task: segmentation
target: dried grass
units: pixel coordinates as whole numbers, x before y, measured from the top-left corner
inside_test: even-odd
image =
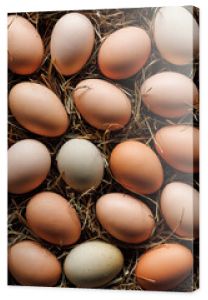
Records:
[[[121,274],[114,280],[106,286],[106,288],[132,290],[141,290],[140,286],[135,282],[134,269],[137,258],[147,249],[157,244],[175,241],[193,249],[193,241],[180,239],[170,232],[160,215],[158,204],[160,192],[149,196],[137,196],[152,208],[157,224],[157,228],[150,240],[145,243],[133,246],[119,242],[107,234],[101,227],[96,219],[95,212],[95,202],[102,194],[110,192],[127,192],[112,179],[108,165],[108,159],[112,149],[118,143],[129,138],[134,138],[149,145],[153,148],[153,136],[158,128],[175,122],[160,118],[152,114],[142,105],[139,89],[142,82],[148,77],[158,72],[166,70],[174,70],[186,74],[195,80],[198,86],[198,61],[193,66],[179,67],[171,65],[161,59],[154,45],[150,59],[140,73],[130,79],[115,82],[130,98],[132,102],[132,115],[131,122],[122,130],[115,133],[103,132],[95,129],[85,123],[76,110],[71,99],[71,94],[77,83],[86,78],[103,78],[96,64],[97,52],[103,39],[113,31],[128,25],[134,25],[142,27],[151,35],[151,25],[157,8],[145,8],[141,9],[127,9],[83,11],[85,15],[89,17],[94,26],[96,34],[96,42],[93,54],[84,69],[74,76],[64,77],[57,73],[51,64],[49,49],[50,36],[53,27],[56,22],[65,12],[23,13],[22,15],[29,19],[37,28],[43,39],[46,51],[45,58],[41,67],[37,72],[29,76],[18,76],[9,72],[8,77],[8,90],[16,83],[27,80],[44,84],[55,92],[62,100],[70,116],[71,123],[68,131],[64,136],[57,138],[46,138],[31,133],[21,127],[10,113],[8,119],[8,142],[9,146],[16,142],[25,138],[34,138],[46,144],[52,156],[52,168],[47,180],[38,188],[30,193],[18,196],[10,194],[8,208],[8,233],[9,245],[25,239],[37,240],[43,245],[52,251],[62,263],[69,250],[74,246],[62,248],[51,245],[35,236],[26,226],[25,213],[25,207],[29,199],[38,192],[44,190],[53,191],[61,194],[76,208],[82,223],[82,234],[79,242],[98,238],[113,243],[121,248],[125,257],[125,265]],[[84,194],[77,193],[64,184],[57,170],[55,158],[57,151],[64,142],[74,137],[83,137],[93,142],[101,151],[105,157],[106,167],[105,175],[101,185],[95,191],[91,190]],[[174,180],[178,180],[193,184],[198,189],[198,178],[177,172],[162,162],[165,170],[165,180],[164,185]],[[191,291],[197,288],[199,279],[198,272],[198,241],[194,244],[195,254],[195,264],[193,282],[191,276],[177,288],[177,291]],[[179,123],[194,124],[198,126],[199,113],[197,108],[194,113],[176,122]],[[57,286],[64,287],[72,286],[63,275]],[[17,284],[13,278],[9,275],[9,284]],[[198,11],[194,9],[194,14],[198,19]]]

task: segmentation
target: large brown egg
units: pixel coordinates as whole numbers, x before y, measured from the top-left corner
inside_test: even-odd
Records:
[[[101,196],[98,200],[96,204],[96,215],[98,220],[105,229],[114,237],[124,242],[136,244],[141,243],[148,239],[151,235],[155,226],[154,218],[152,213],[148,206],[141,201],[131,196],[126,194],[116,193],[112,193]]]
[[[153,34],[156,45],[162,57],[173,64],[182,65],[191,63],[195,57],[198,57],[199,49],[199,27],[196,21],[191,14],[186,8],[178,6],[173,7],[163,7],[159,9],[154,19],[153,30]]]
[[[149,37],[145,30],[138,27],[129,26],[118,30],[109,35],[104,41],[101,46],[98,55],[98,64],[101,71],[106,77],[113,79],[124,79],[129,77],[140,71],[145,64],[150,54],[151,50],[151,42]]]
[[[66,245],[70,245],[74,243],[79,239],[81,231],[81,226],[79,218],[74,208],[71,207],[67,200],[60,195],[52,192],[42,192],[32,197],[27,205],[26,210],[26,217],[28,226],[36,235],[49,242],[61,246]]]
[[[160,244],[162,245],[156,246],[149,250],[139,258],[137,263],[135,272],[137,280],[139,284],[143,289],[148,290],[166,291],[175,288],[187,278],[190,274],[192,270],[193,266],[193,256],[191,251],[187,248],[182,245],[178,244]]]
[[[162,214],[166,222],[173,232],[178,235],[185,238],[197,238],[199,233],[199,192],[189,185],[181,182],[173,182],[166,185],[162,192],[160,202],[160,206]]]
[[[87,17],[82,14],[78,13],[68,13],[61,17],[57,22],[52,32],[50,46],[51,56],[52,62],[57,70],[59,72],[64,75],[71,75],[76,73],[81,70],[86,63],[90,56],[92,52],[94,44],[95,39],[93,25]]]
[[[188,173],[199,172],[199,131],[198,129],[188,125],[171,125],[162,128],[158,130],[155,136],[155,145],[158,152],[161,156],[169,165],[178,170],[182,172]]]
[[[30,74],[36,71],[40,66],[43,59],[44,50],[43,43],[39,34],[35,27],[26,19],[20,16],[16,15],[10,15],[8,18],[8,63],[9,69],[13,72],[18,74],[25,75]]]
[[[14,245],[10,247],[8,254],[8,260],[9,270],[12,275],[16,280],[16,281],[22,285],[31,286],[54,286],[58,281],[61,275],[61,266],[59,262],[55,256],[51,252],[44,248],[39,244],[33,241],[25,240],[26,241],[19,242]]]
[[[18,142],[9,148],[8,153],[8,191],[12,193],[19,194],[25,193],[31,191],[36,188],[45,180],[50,169],[51,163],[51,159],[50,154],[48,150],[45,145],[38,141],[31,139],[26,139]]]
[[[37,134],[49,137],[54,137],[62,135],[68,127],[69,123],[68,117],[65,109],[61,101],[56,95],[55,93],[45,86],[40,84],[28,82],[22,82],[15,85],[11,90],[9,94],[9,107],[12,113],[18,122],[24,127],[30,131]]]
[[[178,118],[189,113],[192,113],[194,106],[198,104],[198,100],[199,96],[197,87],[192,80],[188,77],[182,74],[174,72],[163,72],[154,75],[145,80],[141,87],[141,94],[143,102],[147,107],[152,112],[163,117],[170,118]]]
[[[77,109],[81,115],[89,124],[98,129],[105,130],[117,130],[123,128],[127,124],[130,119],[131,115],[131,104],[129,99],[123,91],[114,85],[106,81],[99,79],[88,79],[80,82],[76,87],[73,93],[73,99]]]
[[[160,162],[157,156],[151,148],[144,144],[135,140],[128,140],[117,145],[113,150],[110,157],[110,167],[112,174],[116,181],[120,183],[124,187],[129,190],[138,194],[150,194],[156,192],[161,186],[163,182],[163,170]]]

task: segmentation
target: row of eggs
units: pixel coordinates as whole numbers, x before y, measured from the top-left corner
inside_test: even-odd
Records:
[[[110,155],[109,164],[112,175],[116,181],[128,190],[138,194],[151,194],[159,190],[163,183],[164,177],[163,169],[160,160],[154,151],[147,145],[135,140],[130,139],[116,145]],[[68,141],[62,145],[56,157],[58,169],[65,182],[72,188],[80,192],[84,192],[98,187],[102,180],[104,173],[105,161],[103,156],[98,148],[88,140],[76,138]],[[9,192],[17,194],[22,194],[30,191],[38,187],[46,178],[51,166],[51,159],[50,154],[45,145],[38,141],[31,139],[26,139],[18,142],[11,146],[8,151],[8,188]],[[162,158],[172,167],[180,171],[188,173],[198,172],[199,168],[199,130],[189,125],[169,125],[158,130],[154,137],[156,149]]]
[[[67,255],[63,265],[63,271],[70,282],[77,287],[88,288],[94,288],[106,286],[121,272],[124,262],[124,258],[122,252],[114,245],[98,240],[91,240],[75,246]],[[166,243],[152,248],[143,254],[136,263],[135,270],[135,275],[137,281],[143,289],[152,290],[169,290],[174,288],[186,279],[192,273],[193,260],[193,256],[190,250],[181,244],[173,243],[168,244]],[[61,265],[57,258],[48,250],[36,242],[29,240],[24,240],[10,247],[8,258],[10,272],[11,272],[16,280],[23,285],[44,286],[52,286],[56,285],[60,278],[62,271]]]
[[[173,64],[184,65],[192,62],[194,57],[198,56],[199,46],[198,40],[199,34],[198,24],[191,14],[184,7],[165,7],[159,9],[154,19],[152,26],[152,32],[155,43],[162,57]],[[54,26],[51,36],[50,46],[50,50],[52,62],[58,72],[64,75],[71,75],[80,71],[88,60],[92,53],[95,41],[95,35],[93,25],[87,17],[79,13],[70,13],[61,17]],[[138,72],[146,64],[151,52],[151,41],[149,35],[141,28],[133,26],[130,26],[120,29],[109,35],[102,43],[99,49],[98,56],[98,64],[101,72],[105,76],[112,79],[122,79],[130,77]],[[14,73],[21,74],[32,74],[41,64],[43,59],[44,51],[43,43],[39,34],[30,22],[21,16],[13,15],[8,16],[8,39],[9,67]]]
[[[22,82],[13,86],[9,94],[9,107],[11,112],[19,123],[25,128],[32,132],[43,136],[52,137],[56,137],[65,133],[69,126],[70,120],[64,107],[57,95],[51,90],[41,84],[29,82]],[[87,79],[81,81],[75,88],[72,94],[73,101],[78,111],[88,124],[98,129],[111,131],[123,128],[130,120],[132,112],[131,102],[127,95],[118,87],[102,79]],[[142,99],[149,110],[161,116],[169,118],[178,118],[192,112],[194,106],[198,106],[198,90],[192,80],[184,75],[173,72],[163,72],[152,76],[143,82],[140,91]]]

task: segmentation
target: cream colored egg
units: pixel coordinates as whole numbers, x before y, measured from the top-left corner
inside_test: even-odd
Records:
[[[9,148],[8,153],[8,191],[12,193],[19,194],[29,192],[36,188],[45,180],[50,169],[51,163],[51,159],[50,154],[48,150],[45,145],[40,142],[36,140],[30,139],[25,139],[16,143]]]
[[[173,7],[163,7],[159,9],[155,17],[153,25],[153,34],[156,45],[162,57],[168,61],[173,64],[180,65],[188,64],[192,62],[194,58],[198,57],[199,49],[199,27],[196,21],[191,14],[186,8],[178,6]]]
[[[81,70],[88,60],[90,56],[93,49],[95,39],[93,26],[89,19],[85,15],[78,13],[68,13],[61,17],[56,23],[52,32],[50,46],[51,56],[52,62],[57,70],[59,72],[64,75],[71,75],[76,73]]]
[[[80,244],[70,251],[65,260],[64,265],[64,272],[69,281],[78,287],[85,288],[93,288],[100,287],[110,282],[121,270],[123,266],[124,260],[123,256],[121,252],[118,248],[111,244],[106,243],[98,240],[93,240],[95,241],[90,241]]]
[[[72,139],[65,143],[61,148],[58,153],[57,157],[57,161],[58,169],[65,182],[72,188],[78,191],[83,192],[97,187],[101,182],[103,177],[104,171],[104,160],[98,148],[94,144],[87,140],[83,139]]]

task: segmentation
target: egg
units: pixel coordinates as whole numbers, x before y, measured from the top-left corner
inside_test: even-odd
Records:
[[[161,186],[163,182],[163,170],[160,161],[155,153],[151,148],[144,144],[135,140],[126,140],[115,147],[112,152],[110,158],[110,168],[113,176],[115,180],[128,190],[138,194],[150,194],[156,192]]]
[[[81,233],[81,226],[79,218],[74,208],[70,206],[67,200],[60,195],[52,192],[41,192],[32,197],[26,207],[26,218],[28,227],[38,236],[43,239],[50,243],[55,244],[61,246],[74,244],[79,238]]]
[[[164,291],[169,290],[175,288],[187,278],[191,274],[193,266],[193,256],[191,251],[183,245],[175,243],[169,244],[163,244],[156,246],[149,250],[140,257],[137,263],[135,272],[137,281],[142,288],[146,290],[153,290]]]
[[[36,188],[45,180],[50,169],[51,163],[51,159],[50,154],[48,150],[45,145],[40,142],[36,140],[30,139],[25,139],[16,143],[9,148],[8,153],[8,192],[16,194],[22,194],[31,191]]]
[[[61,175],[64,180],[69,186],[75,190],[80,192],[84,192],[90,189],[94,189],[99,186],[102,180],[104,173],[104,160],[98,148],[94,144],[87,140],[83,139],[72,139],[63,144],[57,155],[57,163],[58,169]]]
[[[129,122],[131,115],[131,103],[129,99],[123,91],[116,86],[104,80],[98,79],[87,79],[80,82],[76,87],[73,93],[73,99],[77,109],[83,118],[92,126],[98,129],[112,131],[117,130],[122,128]]]
[[[21,16],[17,15],[11,15],[7,17],[8,35],[8,66],[11,71],[18,74],[22,75],[26,75],[31,74],[37,70],[40,66],[42,62],[44,53],[44,49],[42,40],[38,32],[34,26],[25,18]]]
[[[64,75],[71,75],[76,73],[81,70],[88,60],[92,52],[95,40],[94,28],[92,24],[88,18],[84,15],[79,13],[68,13],[63,16],[58,20],[53,29],[51,36],[50,48],[51,54],[51,59],[53,64],[58,72]]]
[[[189,125],[169,125],[171,126],[166,126],[157,131],[155,137],[155,145],[157,150],[160,155],[169,165],[178,170],[182,172],[189,173],[193,173],[193,172],[197,173],[199,170],[199,130],[196,128]]]
[[[151,42],[149,37],[145,30],[141,28],[132,26],[128,26],[115,31],[106,38],[102,44],[99,50],[98,55],[98,63],[100,70],[104,76],[116,80],[128,78],[140,71],[147,61],[150,55],[151,49]]]
[[[155,226],[154,218],[152,213],[148,206],[141,201],[129,195],[120,193],[111,193],[103,195],[99,198],[96,204],[96,215],[98,220],[105,229],[114,237],[124,242],[136,244],[141,243],[149,239],[152,233]]]
[[[153,26],[153,34],[156,45],[162,57],[169,62],[173,64],[180,65],[188,64],[192,62],[194,58],[198,57],[199,49],[199,27],[196,21],[191,14],[186,8],[178,6],[173,7],[163,7],[159,9],[154,19]]]
[[[66,257],[64,264],[64,272],[69,281],[79,288],[92,288],[101,287],[108,283],[118,275],[121,270],[123,266],[124,260],[123,256],[121,252],[118,248],[111,244],[98,240],[94,240],[92,241],[88,241],[78,245],[73,248]]]
[[[192,80],[188,77],[182,74],[174,72],[164,72],[153,75],[144,81],[141,87],[141,94],[143,102],[149,110],[158,115],[167,118],[178,118],[193,112],[193,108],[198,104],[199,98],[198,90],[196,86]]]
[[[23,127],[32,132],[43,136],[50,137],[54,137],[62,135],[67,129],[69,124],[69,120],[65,109],[61,101],[52,90],[41,84],[34,83],[28,82],[22,82],[15,85],[11,90],[9,94],[9,107],[12,113],[16,119]]]
[[[8,261],[9,271],[16,280],[16,281],[22,285],[29,286],[54,286],[58,281],[61,275],[61,266],[59,262],[55,256],[48,250],[44,248],[39,244],[33,241],[27,240],[19,242],[14,245],[10,247],[8,254]]]
[[[199,192],[189,185],[182,182],[173,182],[166,185],[163,190],[161,195],[160,204],[161,211],[164,218],[168,225],[175,234],[181,237],[186,238],[197,238],[199,234]]]

